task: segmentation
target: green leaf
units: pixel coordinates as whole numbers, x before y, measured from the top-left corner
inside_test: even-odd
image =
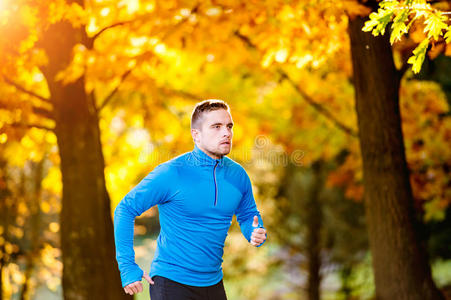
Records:
[[[390,42],[392,45],[395,41],[399,41],[401,39],[402,35],[408,32],[408,28],[405,23],[406,22],[408,18],[408,14],[409,10],[408,9],[404,9],[402,13],[397,15],[394,19],[391,28],[392,28],[392,32],[390,38]]]
[[[444,36],[446,43],[451,43],[451,24],[447,29],[446,34]]]
[[[448,25],[444,22],[446,22],[447,18],[440,13],[442,12],[437,12],[429,15],[424,22],[426,25],[424,32],[426,32],[429,40],[432,36],[435,40],[438,40],[439,36],[443,34],[443,29],[448,29]]]
[[[379,8],[378,13],[374,12],[369,15],[370,20],[366,21],[364,27],[361,29],[366,32],[372,31],[373,36],[378,36],[379,34],[384,35],[386,26],[390,22],[392,17],[394,13],[394,8],[391,7],[386,9],[384,8]]]
[[[400,4],[399,1],[393,0],[385,0],[381,2],[380,1],[379,7],[384,8],[389,8],[391,9],[396,7]],[[409,2],[408,0],[407,2]]]
[[[414,49],[413,53],[414,55],[409,58],[407,62],[412,65],[412,69],[415,74],[417,74],[421,69],[421,67],[424,61],[426,52],[429,44],[429,40],[425,39]]]

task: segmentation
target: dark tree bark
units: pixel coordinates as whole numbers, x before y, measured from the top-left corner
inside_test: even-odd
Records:
[[[9,230],[8,229],[11,225],[16,224],[16,218],[18,213],[17,202],[14,196],[14,192],[9,184],[10,176],[8,173],[8,166],[7,159],[3,155],[4,148],[0,145],[0,228],[1,226],[0,237],[1,240],[0,245],[0,300],[5,299],[6,296],[3,289],[3,279],[1,270],[10,263],[12,259],[10,254],[6,251],[5,247],[6,243],[12,243],[12,238]]]
[[[324,242],[322,239],[324,228],[324,220],[323,216],[324,204],[319,197],[324,185],[325,176],[323,171],[324,167],[324,161],[316,161],[310,170],[290,164],[285,168],[285,172],[280,184],[276,198],[285,198],[287,202],[279,207],[280,216],[277,216],[282,224],[291,216],[295,215],[298,224],[296,226],[284,224],[284,226],[274,229],[281,243],[287,246],[290,251],[301,253],[305,253],[306,258],[307,276],[308,276],[306,286],[300,293],[300,297],[305,297],[303,293],[307,292],[307,299],[312,300],[319,300],[321,295],[320,288],[322,278],[320,272],[322,264],[321,255],[321,250],[324,249]],[[292,237],[301,234],[301,242],[293,241]]]
[[[352,276],[352,267],[350,266],[344,266],[340,271],[339,277],[340,275],[341,285],[340,292],[343,299],[347,300],[351,300],[352,298],[352,288],[351,284]]]
[[[307,291],[309,300],[320,300],[320,291],[321,277],[320,273],[321,263],[321,247],[322,249],[321,233],[323,220],[322,205],[320,202],[319,196],[320,192],[323,187],[323,177],[321,171],[322,161],[317,161],[312,165],[313,175],[313,180],[311,188],[308,193],[308,196],[306,206],[309,212],[306,217],[307,232],[306,237],[306,246],[308,261],[308,284]]]
[[[55,120],[55,131],[60,156],[63,187],[62,200],[62,211],[60,216],[61,230],[61,241],[63,264],[63,290],[65,299],[132,299],[122,290],[116,259],[109,196],[105,187],[104,168],[104,159],[101,145],[98,115],[93,95],[88,95],[85,90],[85,80],[83,76],[74,82],[66,84],[55,79],[56,75],[69,65],[73,48],[78,42],[90,49],[90,42],[83,27],[74,29],[70,23],[64,21],[52,25],[47,29],[39,43],[46,52],[50,62],[42,69],[50,90]],[[83,6],[83,0],[78,0],[79,4]]]
[[[394,65],[388,34],[382,37],[375,37],[361,30],[364,24],[365,19],[359,17],[350,20],[349,27],[356,99],[360,145],[362,156],[365,194],[364,198],[370,245],[372,255],[376,289],[376,300],[415,300],[444,299],[432,280],[426,252],[417,235],[419,223],[414,216],[413,199],[406,160],[400,116],[398,92],[400,84],[400,77]]]
[[[8,260],[6,255],[5,246],[5,242],[9,241],[9,236],[7,228],[11,222],[11,216],[13,215],[11,209],[10,201],[7,200],[11,197],[11,192],[8,188],[7,181],[8,181],[7,166],[7,162],[2,153],[1,153],[4,149],[0,148],[0,225],[1,229],[0,236],[1,241],[0,244],[0,300],[4,300],[3,289],[3,280],[2,273],[3,267],[7,266]]]

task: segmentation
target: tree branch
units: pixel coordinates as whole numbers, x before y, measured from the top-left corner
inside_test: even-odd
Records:
[[[292,80],[287,73],[278,67],[277,72],[281,75],[282,79],[287,80],[295,89],[309,105],[313,107],[316,111],[332,121],[336,127],[342,130],[346,133],[356,138],[358,135],[355,131],[343,124],[324,107],[318,103],[316,103],[312,97],[311,97]],[[254,44],[252,42],[248,37],[243,35],[236,30],[233,34],[249,47],[257,51],[257,46]]]
[[[243,42],[250,48],[257,50],[257,46],[254,44],[252,42],[248,37],[243,35],[237,30],[234,33],[234,35],[240,39]]]
[[[194,13],[198,12],[198,10],[200,5],[199,3],[191,9],[190,14],[182,19],[171,27],[164,35],[161,39],[163,41],[166,39],[182,25],[189,20],[189,16]]]
[[[93,37],[89,38],[91,44],[103,33],[107,30],[118,26],[121,26],[135,22],[137,20],[129,20],[127,21],[117,22],[103,28],[94,35]],[[167,37],[169,35],[179,26],[188,20],[187,16],[179,22],[172,28],[168,31],[163,39]],[[191,10],[191,14],[197,12],[199,7],[199,3]]]
[[[34,97],[48,104],[52,104],[51,100],[37,94],[33,92],[26,89],[17,83],[5,76],[3,76],[5,82],[13,86],[18,90],[24,93]]]
[[[104,32],[109,29],[119,26],[125,25],[134,22],[131,20],[129,21],[124,21],[112,24],[104,28],[103,28],[92,37],[90,39],[92,43]]]
[[[207,98],[187,92],[182,90],[178,90],[162,87],[158,88],[157,89],[158,93],[162,95],[164,97],[181,97],[189,99],[194,100],[197,102],[201,99],[207,99]],[[167,110],[181,119],[185,114],[186,113],[182,111],[168,105],[168,101],[161,101],[161,104],[163,108]]]
[[[50,110],[46,109],[42,107],[32,107],[33,112],[36,114],[49,119],[54,120],[53,112]]]
[[[159,91],[163,94],[167,96],[178,96],[186,98],[193,100],[200,101],[203,99],[208,99],[201,96],[193,94],[192,93],[180,90],[177,90],[165,88],[160,88]]]
[[[102,102],[98,109],[99,112],[110,102],[114,95],[118,92],[119,88],[121,85],[132,71],[132,69],[130,69],[127,71],[122,75],[119,83],[110,93]]]
[[[354,137],[358,137],[358,134],[353,130],[339,121],[336,117],[331,114],[326,108],[319,104],[315,102],[313,98],[308,95],[303,89],[290,78],[286,72],[285,72],[279,67],[278,72],[282,77],[284,79],[288,81],[303,98],[304,100],[318,112],[330,120],[334,123],[336,127],[342,130],[346,133]]]
[[[99,112],[110,102],[114,95],[118,92],[119,88],[131,72],[133,70],[131,69],[127,71],[121,76],[121,78],[119,83],[116,87],[102,102],[98,109]],[[189,19],[186,17],[180,21],[168,30],[161,39],[162,41],[166,39],[178,28]],[[134,21],[124,21],[126,22],[121,22],[113,24],[104,28],[101,30],[91,38],[92,43],[101,33],[102,33],[106,30],[114,27],[123,25],[128,23],[132,23]],[[198,4],[192,8],[190,14],[197,12],[200,4]],[[185,94],[186,97],[189,94]]]
[[[36,128],[53,132],[55,128],[54,127],[50,127],[43,125],[38,124],[24,123],[17,122],[13,123],[6,124],[4,125],[9,126],[17,128]]]
[[[52,120],[54,120],[53,112],[52,111],[45,108],[41,107],[32,106],[31,109],[33,113],[42,117]],[[4,100],[0,101],[0,109],[4,109],[8,110],[18,108],[16,107],[10,107],[5,104],[6,102],[7,101],[3,102],[3,101]]]
[[[31,109],[33,113],[40,116],[51,120],[55,120],[54,118],[53,111],[43,107],[31,106]],[[5,104],[8,103],[6,100],[0,100],[0,109],[4,109],[8,110],[17,108],[17,106],[13,106],[11,107]]]
[[[94,110],[96,115],[98,115],[98,110],[96,102],[96,96],[94,90],[90,91],[87,95],[88,99],[90,102]]]

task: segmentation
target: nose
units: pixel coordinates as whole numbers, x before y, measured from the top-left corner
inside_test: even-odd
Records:
[[[223,136],[226,137],[230,137],[232,134],[232,130],[226,126],[224,127],[225,129],[223,131]]]

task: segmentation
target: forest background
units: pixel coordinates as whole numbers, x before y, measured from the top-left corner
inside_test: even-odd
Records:
[[[120,199],[157,165],[194,148],[189,130],[190,116],[195,103],[208,98],[224,99],[230,105],[235,126],[231,158],[242,164],[251,176],[256,200],[269,233],[265,247],[254,248],[244,239],[234,218],[226,243],[223,266],[228,299],[449,299],[451,292],[451,122],[450,118],[451,88],[450,1],[273,1],[203,0],[194,1],[110,0],[0,0],[0,299],[131,299],[122,291],[115,259],[112,214]],[[135,249],[138,262],[144,270],[149,270],[159,230],[157,209],[153,208],[135,220]],[[146,289],[136,299],[149,299]]]

